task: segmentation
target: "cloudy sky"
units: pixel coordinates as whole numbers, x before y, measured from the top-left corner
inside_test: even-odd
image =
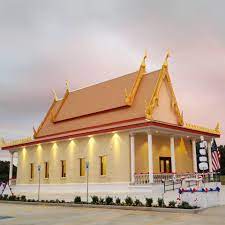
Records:
[[[169,66],[171,77],[180,108],[184,111],[184,117],[186,121],[214,128],[218,121],[224,129],[225,103],[225,15],[224,11],[225,1],[189,0],[152,1],[148,0],[73,0],[69,1],[65,0],[36,0],[0,0],[0,137],[11,139],[32,135],[32,126],[37,127],[44,115],[52,99],[51,89],[54,88],[59,96],[62,96],[65,90],[65,80],[69,79],[72,90],[115,77],[137,70],[145,49],[149,52],[148,67],[150,71],[160,68],[167,48],[171,49],[171,56]],[[225,144],[225,139],[223,135],[220,142]]]

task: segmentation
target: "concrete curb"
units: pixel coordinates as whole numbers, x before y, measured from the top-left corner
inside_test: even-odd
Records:
[[[125,210],[144,211],[162,212],[169,213],[179,213],[196,214],[206,209],[202,208],[194,209],[188,209],[170,208],[165,208],[153,207],[149,207],[141,206],[143,207],[133,206],[127,206],[107,205],[100,205],[88,204],[84,204],[64,203],[52,203],[36,202],[32,202],[12,201],[4,201],[0,200],[0,203],[8,204],[27,205],[47,206],[67,207],[86,208],[92,208],[111,209]]]

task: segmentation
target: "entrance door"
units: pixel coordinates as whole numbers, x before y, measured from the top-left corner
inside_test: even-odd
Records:
[[[171,157],[161,157],[159,158],[160,168],[160,172],[163,173],[171,173],[172,169],[171,171]]]

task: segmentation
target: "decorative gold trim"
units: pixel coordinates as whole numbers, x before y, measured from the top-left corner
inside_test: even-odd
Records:
[[[53,88],[52,90],[55,102],[56,101],[58,101],[58,98],[55,90]]]
[[[37,132],[34,126],[33,127],[33,136],[36,137],[37,136]]]
[[[216,132],[220,133],[220,126],[219,121],[216,125],[215,130]]]
[[[38,131],[34,132],[33,137],[36,138],[37,137],[39,132],[43,126],[45,122],[50,114],[51,112],[52,114],[52,110],[56,103],[55,99],[52,104],[44,118],[37,130]]]
[[[52,122],[54,122],[55,121],[57,116],[62,108],[65,102],[69,95],[69,89],[67,88],[63,98],[60,105],[57,110],[55,114],[54,114],[52,118]]]
[[[163,65],[163,66],[168,67],[168,58],[170,57],[170,53],[169,48],[166,53],[165,59]]]
[[[149,120],[153,120],[152,119],[153,112],[156,106],[158,106],[159,99],[159,95],[162,84],[164,79],[166,79],[171,95],[172,99],[171,102],[171,106],[176,114],[178,118],[178,123],[180,126],[184,126],[183,113],[180,113],[180,111],[178,105],[173,89],[168,71],[168,64],[169,52],[167,52],[165,59],[165,60],[159,73],[160,73],[152,96],[150,102],[146,104],[145,114],[147,119]]]
[[[69,82],[70,81],[66,80],[66,89],[69,93],[69,88],[70,90],[69,86]]]
[[[187,123],[185,123],[185,127],[190,129],[199,131],[204,132],[215,134],[221,135],[220,134],[220,130],[219,132],[217,125],[215,129],[208,128],[193,124]]]
[[[147,57],[147,53],[145,51],[145,54],[143,58],[142,62],[139,69],[138,74],[136,78],[135,82],[129,94],[128,93],[126,88],[125,91],[125,101],[127,105],[131,106],[133,102],[136,95],[137,91],[139,87],[144,74],[146,73],[146,62],[145,62]]]
[[[13,140],[6,142],[3,143],[2,147],[6,147],[16,145],[24,144],[33,140],[32,137],[25,137],[25,138],[14,140]]]

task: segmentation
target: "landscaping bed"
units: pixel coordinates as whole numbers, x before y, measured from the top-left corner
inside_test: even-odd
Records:
[[[82,202],[80,196],[76,196],[73,202],[66,202],[63,200],[44,200],[38,201],[34,199],[26,199],[26,196],[18,196],[10,195],[12,196],[5,195],[0,197],[0,203],[20,204],[35,205],[55,206],[74,207],[102,208],[109,209],[137,210],[144,211],[172,212],[177,213],[181,212],[188,213],[197,213],[203,210],[194,206],[190,206],[187,202],[176,203],[175,201],[171,201],[168,205],[165,204],[163,198],[158,198],[157,204],[153,204],[152,198],[146,198],[144,203],[137,199],[133,199],[129,196],[125,198],[123,202],[117,197],[114,202],[112,197],[108,196],[104,198],[98,198],[98,196],[91,196],[91,203]]]

